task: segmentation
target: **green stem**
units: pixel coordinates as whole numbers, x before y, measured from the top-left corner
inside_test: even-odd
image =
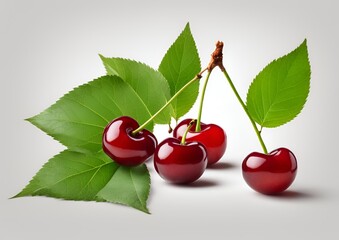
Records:
[[[186,143],[186,137],[187,135],[194,123],[196,123],[197,120],[193,119],[189,124],[183,135],[180,143],[181,145],[185,145]]]
[[[201,75],[203,71],[197,75],[191,80],[187,83],[177,92],[171,97],[166,104],[153,115],[144,123],[132,132],[132,134],[135,134],[142,130],[156,117],[170,104],[171,104],[172,101],[179,95],[190,85],[197,80],[201,78]]]
[[[196,132],[200,132],[201,130],[201,119],[203,106],[204,98],[206,90],[207,85],[210,75],[212,71],[209,70],[207,74],[207,75],[203,88],[201,97],[200,102],[199,110],[198,115],[197,122],[195,130]]]
[[[259,130],[258,129],[256,124],[250,115],[245,104],[244,103],[236,89],[232,81],[225,68],[221,68],[221,69],[229,83],[238,100],[246,113],[248,117],[251,122],[254,129],[258,138],[262,148],[265,154],[269,153],[268,152],[266,147],[262,138]]]

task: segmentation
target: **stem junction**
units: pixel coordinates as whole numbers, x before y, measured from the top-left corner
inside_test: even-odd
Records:
[[[209,78],[211,73],[214,68],[218,66],[221,68],[223,68],[223,62],[222,64],[223,56],[222,50],[223,48],[223,42],[218,41],[216,44],[216,48],[212,54],[211,55],[211,59],[209,63],[207,68],[208,72],[202,91],[200,102],[199,110],[198,114],[196,127],[195,130],[196,132],[200,132],[201,130],[201,120],[203,105],[205,94]]]

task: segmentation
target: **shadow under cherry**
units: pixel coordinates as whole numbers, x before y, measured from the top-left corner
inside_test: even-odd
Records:
[[[200,179],[192,183],[188,184],[175,184],[169,183],[169,184],[177,187],[186,188],[204,188],[215,187],[220,185],[220,183],[216,181],[205,179]]]
[[[272,195],[266,195],[269,197],[278,199],[293,200],[304,200],[309,199],[307,200],[315,199],[321,197],[318,193],[314,192],[299,190],[287,190],[283,192],[278,194]]]
[[[221,170],[232,169],[238,167],[235,164],[227,162],[219,162],[217,163],[216,163],[212,165],[207,167],[207,169],[214,170]]]

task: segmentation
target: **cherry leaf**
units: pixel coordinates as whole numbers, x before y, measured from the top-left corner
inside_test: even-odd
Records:
[[[172,96],[199,73],[201,69],[199,54],[198,53],[195,42],[190,30],[189,24],[187,24],[185,28],[169,49],[160,63],[159,70],[167,80],[169,84],[171,96]],[[177,120],[191,109],[198,96],[199,86],[199,82],[198,80],[186,89],[172,102],[173,112],[173,117]]]
[[[150,103],[146,103],[130,85],[117,76],[104,76],[74,89],[65,95],[53,105],[38,115],[27,120],[72,150],[96,152],[102,150],[102,136],[105,126],[112,120],[123,115],[131,116],[141,124],[151,117]],[[145,128],[152,130],[154,124],[152,123]],[[155,97],[152,98],[157,101]]]
[[[168,84],[166,80],[161,73],[155,70],[144,64],[135,61],[119,58],[107,58],[100,55],[100,56],[105,67],[108,75],[118,76],[131,86],[135,92],[145,104],[148,109],[150,114],[153,115],[168,101],[170,97],[170,93]],[[167,107],[154,119],[155,123],[166,124],[170,122],[172,107]]]
[[[250,115],[257,123],[263,127],[268,127],[273,128],[284,124],[292,120],[300,113],[303,108],[308,96],[310,87],[310,76],[311,74],[308,56],[306,39],[300,46],[290,53],[272,62],[263,69],[255,78],[249,88],[247,96],[247,108]]]
[[[126,205],[131,206],[147,213],[149,212],[146,205],[150,190],[150,176],[145,164],[144,165],[130,168],[126,167],[119,167],[108,183],[106,185],[97,195],[98,197],[110,202],[114,203],[118,203]]]
[[[120,166],[107,157],[103,152],[92,154],[88,154],[65,150],[48,161],[39,171],[25,188],[13,198],[28,196],[44,196],[64,199],[69,200],[102,201],[124,204],[148,213],[146,205],[150,189],[150,177],[147,169],[145,165],[132,168],[124,167]]]

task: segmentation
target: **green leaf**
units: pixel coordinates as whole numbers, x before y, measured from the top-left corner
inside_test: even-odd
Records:
[[[144,165],[137,167],[130,168],[126,167],[121,167],[116,171],[114,175],[104,188],[97,194],[98,197],[110,202],[115,203],[119,203],[130,206],[145,212],[149,212],[146,205],[150,190],[150,177],[149,173],[145,164]]]
[[[33,178],[30,182],[16,197],[29,196],[46,196],[71,200],[94,200],[97,194],[107,183],[112,177],[119,166],[116,164],[102,153],[95,155],[89,155],[82,153],[65,150],[48,161]]]
[[[145,104],[148,108],[150,114],[152,115],[156,113],[162,106],[166,104],[170,97],[170,93],[168,84],[166,80],[161,73],[155,70],[144,64],[134,61],[125,59],[117,58],[106,58],[100,55],[108,75],[118,76],[131,86],[135,92]],[[170,122],[172,107],[167,107],[154,119],[155,123],[166,124]]]
[[[166,53],[159,67],[159,70],[168,81],[170,88],[171,96],[172,96],[199,73],[201,69],[200,60],[194,39],[190,30],[189,23]],[[173,111],[173,117],[177,120],[190,110],[197,98],[199,89],[199,81],[196,82],[183,91],[172,103]]]
[[[148,212],[146,205],[150,189],[150,178],[146,166],[142,165],[134,168],[129,168],[120,166],[107,157],[103,152],[92,154],[87,154],[67,150],[55,156],[47,162],[33,178],[27,186],[18,194],[14,197],[33,196],[44,196],[72,200],[99,201],[104,201],[118,203],[133,207],[142,211]]]
[[[117,76],[104,76],[77,88],[65,95],[53,105],[38,115],[29,119],[30,122],[72,150],[96,152],[102,150],[102,134],[106,125],[112,120],[123,115],[127,115],[136,119],[141,124],[151,117],[150,108],[154,106],[150,103],[145,103],[135,90],[127,83]],[[154,123],[147,125],[147,129],[152,130]],[[157,102],[156,97],[152,96],[155,102]],[[148,93],[151,99],[152,93]]]
[[[248,111],[251,116],[257,123],[263,127],[277,127],[290,121],[298,115],[306,102],[310,87],[310,76],[311,72],[308,57],[306,39],[300,46],[290,53],[272,62],[261,71],[255,78],[250,86],[247,96],[247,105]]]

